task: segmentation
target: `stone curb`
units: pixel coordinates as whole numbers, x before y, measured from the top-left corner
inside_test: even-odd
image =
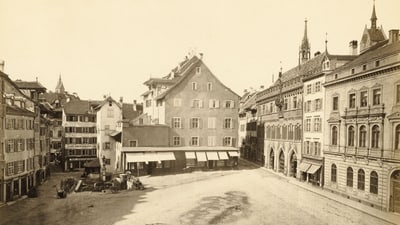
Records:
[[[248,161],[244,159],[240,159],[255,166],[257,166],[265,171],[270,173],[271,174],[284,178],[290,183],[304,189],[319,195],[326,198],[347,206],[364,213],[384,221],[395,225],[400,224],[400,219],[389,219],[385,217],[379,216],[368,211],[347,203],[331,197],[321,192],[326,192],[326,190],[321,189],[317,189],[320,191],[314,190],[312,188],[302,185],[299,183],[297,183],[298,181],[295,182],[287,177],[278,173],[273,172],[264,167],[261,166],[255,163]],[[343,198],[339,195],[337,195],[338,198]],[[384,211],[379,211],[377,212],[381,212],[385,213]],[[376,210],[378,209],[373,209]]]

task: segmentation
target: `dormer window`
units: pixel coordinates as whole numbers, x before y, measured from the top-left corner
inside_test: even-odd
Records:
[[[334,79],[337,79],[338,78],[338,74],[335,74],[334,77]]]
[[[376,61],[375,62],[375,67],[379,67],[380,65],[380,61],[378,60]]]
[[[355,72],[355,68],[352,68],[351,70],[351,74],[354,74]]]
[[[197,90],[197,83],[196,82],[192,82],[192,90]]]
[[[367,65],[365,64],[362,66],[364,72],[367,68]]]

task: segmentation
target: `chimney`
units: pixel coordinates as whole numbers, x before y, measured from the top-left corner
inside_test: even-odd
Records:
[[[199,53],[200,57],[200,59],[203,59],[203,53]]]
[[[4,72],[5,62],[4,60],[0,60],[0,71],[3,72]]]
[[[119,101],[122,106],[123,102],[123,97],[121,96],[119,100]]]
[[[136,111],[137,111],[137,101],[135,100],[133,100],[133,110]]]
[[[357,55],[358,44],[357,40],[353,40],[349,42],[349,54],[352,55]]]
[[[393,30],[389,30],[389,43],[387,44],[391,44],[399,41],[399,30],[397,29],[391,29]]]
[[[321,53],[322,52],[318,51],[314,53],[314,57],[315,57],[321,54]]]
[[[264,85],[261,85],[260,88],[260,90],[264,90]]]

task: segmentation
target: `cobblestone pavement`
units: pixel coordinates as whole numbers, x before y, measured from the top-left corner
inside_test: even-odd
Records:
[[[204,172],[196,172],[184,174],[144,177],[140,179],[148,188],[144,191],[123,191],[116,194],[106,193],[93,193],[87,192],[70,194],[66,199],[56,199],[54,185],[58,183],[60,178],[71,175],[61,173],[53,174],[51,179],[39,188],[39,198],[21,200],[12,205],[0,208],[0,224],[102,224],[106,225],[111,224],[167,224],[171,225],[180,224],[290,224],[341,224],[359,224],[384,225],[388,223],[344,205],[320,196],[290,183],[286,180],[267,171],[246,165],[239,170]]]

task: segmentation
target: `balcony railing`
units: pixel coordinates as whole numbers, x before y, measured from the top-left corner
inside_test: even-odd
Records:
[[[345,155],[344,154],[352,156],[359,156],[375,158],[389,159],[400,160],[400,149],[386,149],[382,151],[381,149],[377,148],[373,148],[357,147],[359,148],[351,147],[347,147],[345,150],[344,146],[339,147],[337,146],[330,145],[325,147],[324,152],[325,153],[337,153]]]

